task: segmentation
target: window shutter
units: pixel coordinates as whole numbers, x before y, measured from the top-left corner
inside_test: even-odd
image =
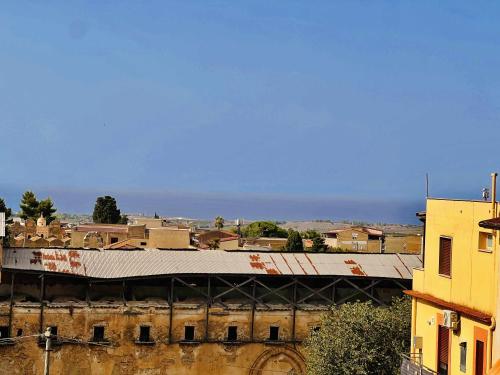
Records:
[[[438,347],[439,351],[438,355],[439,363],[443,365],[448,365],[448,361],[449,341],[449,332],[447,328],[442,326],[439,326],[438,335]]]
[[[452,241],[450,238],[440,237],[439,254],[439,274],[451,276],[451,270],[452,248]]]

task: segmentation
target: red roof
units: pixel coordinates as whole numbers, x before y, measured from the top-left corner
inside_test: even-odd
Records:
[[[479,226],[484,228],[491,229],[496,229],[496,230],[500,229],[500,218],[495,218],[491,219],[485,220],[479,222]]]

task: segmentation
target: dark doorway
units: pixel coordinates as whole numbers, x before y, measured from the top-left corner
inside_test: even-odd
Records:
[[[438,374],[443,375],[448,375],[449,357],[448,355],[449,351],[449,332],[448,328],[439,325],[438,330]]]
[[[475,347],[475,375],[484,375],[484,342],[479,340],[476,340]]]

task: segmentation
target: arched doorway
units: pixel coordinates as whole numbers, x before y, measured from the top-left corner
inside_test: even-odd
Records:
[[[305,375],[305,361],[303,356],[296,350],[290,347],[277,347],[264,351],[253,363],[249,372],[249,375],[277,375],[281,374],[296,375]]]

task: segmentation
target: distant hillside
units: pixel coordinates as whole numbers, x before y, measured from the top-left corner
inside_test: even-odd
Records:
[[[420,225],[394,224],[357,222],[355,221],[350,222],[346,221],[339,222],[327,221],[289,221],[279,225],[286,229],[293,229],[301,232],[309,230],[315,230],[319,232],[325,232],[336,229],[347,228],[353,225],[358,225],[367,226],[383,230],[387,234],[421,234],[424,228]]]

